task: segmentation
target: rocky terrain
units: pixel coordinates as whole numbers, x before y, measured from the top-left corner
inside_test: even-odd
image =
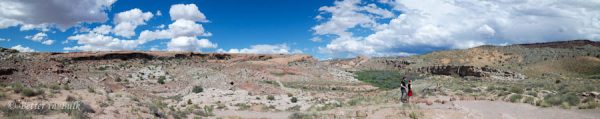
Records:
[[[341,59],[320,61],[308,55],[296,54],[239,54],[184,52],[150,52],[134,51],[100,52],[50,53],[43,52],[23,53],[11,49],[0,48],[0,97],[1,115],[5,118],[543,118],[511,111],[512,108],[527,109],[533,114],[558,113],[565,117],[590,118],[600,117],[597,107],[600,95],[600,43],[586,40],[569,41],[503,46],[482,46],[468,49],[443,51],[408,57],[370,57],[361,56],[350,59]],[[415,81],[413,85],[416,95],[409,103],[400,103],[399,98],[398,81],[403,76]],[[56,109],[50,104],[77,105],[77,109]],[[33,105],[38,108],[14,108],[19,106],[25,107]],[[486,108],[490,106],[503,108]],[[508,105],[509,108],[497,105]]]

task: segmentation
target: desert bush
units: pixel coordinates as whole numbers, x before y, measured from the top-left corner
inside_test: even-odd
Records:
[[[291,107],[285,110],[288,111],[300,111],[301,107],[302,106],[296,105],[292,107]]]
[[[524,103],[526,103],[530,104],[535,105],[535,101],[534,97],[528,97],[530,96],[526,97],[524,100]]]
[[[536,105],[536,106],[545,107],[550,107],[553,105],[544,100],[541,100],[537,102]]]
[[[565,102],[569,103],[569,104],[574,106],[579,104],[580,103],[580,99],[577,95],[573,93],[568,93],[570,94],[562,95],[564,96],[563,98]]]
[[[30,97],[39,95],[44,93],[44,91],[40,89],[35,90],[30,88],[24,88],[21,92],[22,95],[25,96]]]
[[[4,100],[2,99],[6,98],[6,94],[4,92],[0,92],[0,100]]]
[[[87,90],[89,93],[95,93],[95,89],[93,87],[89,86],[88,85]]]
[[[504,91],[499,91],[497,95],[498,96],[505,96],[510,94],[510,92]]]
[[[197,93],[203,92],[203,88],[200,86],[194,86],[192,90],[192,92]]]
[[[184,110],[178,110],[176,111],[171,111],[171,113],[170,113],[173,117],[175,119],[186,119],[188,118],[188,114],[191,112]]]
[[[276,85],[277,83],[274,81],[270,80],[264,80],[266,81],[261,81],[268,84]]]
[[[56,90],[60,90],[61,87],[57,84],[52,84],[51,86],[50,84],[50,89]]]
[[[64,84],[66,85],[63,85],[63,89],[66,90],[70,90],[71,88],[68,84]]]
[[[509,98],[510,101],[513,102],[520,102],[520,100],[521,100],[523,96],[520,94],[513,94],[515,95],[511,95]]]
[[[512,86],[509,91],[513,93],[520,94],[522,94],[524,92],[523,88],[522,88],[518,86]]]
[[[409,116],[409,118],[413,119],[417,119],[421,117],[423,114],[421,113],[414,112],[410,112],[408,116]]]
[[[101,66],[96,69],[102,71],[103,71],[109,68],[107,67],[109,66]]]
[[[596,103],[598,102],[592,101],[591,102],[587,102],[582,104],[577,108],[582,109],[593,109],[597,108],[600,104]]]
[[[15,93],[19,93],[25,88],[21,83],[17,82],[15,83],[13,83],[12,88]]]
[[[19,108],[13,108],[8,105],[4,106],[0,106],[0,110],[1,110],[3,116],[5,116],[2,118],[13,119],[32,119],[31,114],[27,110]]]
[[[115,80],[115,82],[121,82],[123,80],[119,77],[118,76]]]
[[[355,106],[360,104],[366,100],[365,98],[361,97],[357,98],[354,98],[349,100],[347,103],[349,106]]]
[[[165,84],[166,77],[164,76],[160,76],[158,80],[157,79],[157,83],[161,84]]]
[[[90,117],[85,113],[95,113],[95,110],[92,109],[91,106],[88,105],[80,101],[72,101],[74,102],[69,102],[68,106],[69,105],[78,105],[78,107],[76,108],[66,108],[62,109],[62,112],[67,114],[73,118],[74,119],[87,119]]]
[[[64,99],[68,102],[72,102],[78,100],[74,97],[69,95],[69,96],[66,97],[68,98]]]
[[[215,108],[213,105],[207,106],[209,105],[205,105],[202,109],[204,112],[204,114],[200,116],[213,116],[216,115],[212,112],[216,109]]]
[[[293,103],[295,103],[299,100],[295,97],[293,97],[289,100]]]
[[[552,105],[562,105],[564,101],[565,102],[570,105],[573,106],[578,105],[580,102],[580,100],[578,96],[574,93],[568,93],[566,94],[559,94],[546,96],[544,99],[547,102]]]
[[[385,89],[393,89],[399,87],[400,87],[401,82],[403,75],[400,73],[396,71],[376,70],[368,70],[366,71],[361,71],[354,74],[356,74],[355,78],[361,81],[369,83],[377,87]]]
[[[570,109],[571,107],[568,102],[563,102],[560,104],[560,108],[565,109]]]
[[[240,103],[236,103],[238,104],[233,105],[239,107],[239,110],[247,110],[251,108],[252,104]]]
[[[312,113],[303,113],[298,112],[294,113],[287,118],[292,119],[314,119],[319,117],[316,114]]]
[[[530,91],[525,94],[532,96],[537,97],[537,92],[534,91]]]
[[[275,100],[275,97],[272,95],[268,95],[267,98],[267,100],[272,100],[270,101]]]

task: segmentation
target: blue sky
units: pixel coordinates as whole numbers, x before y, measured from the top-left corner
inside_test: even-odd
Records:
[[[136,29],[137,33],[147,29],[153,29],[162,24],[167,25],[172,22],[167,14],[172,4],[193,4],[197,5],[200,11],[205,14],[210,23],[202,23],[207,32],[214,34],[208,38],[217,43],[219,48],[227,49],[245,47],[257,44],[286,44],[292,47],[296,47],[300,48],[307,53],[316,53],[314,48],[320,43],[310,42],[311,35],[310,28],[317,23],[314,18],[318,12],[318,7],[334,3],[331,1],[315,0],[299,1],[291,0],[287,1],[281,0],[268,0],[250,1],[228,0],[183,0],[179,1],[163,0],[159,0],[151,2],[140,2],[136,0],[119,0],[112,4],[111,9],[107,11],[109,19],[105,23],[109,23],[113,22],[114,14],[132,9],[137,8],[145,12],[150,12],[155,13],[160,10],[163,15],[154,17]],[[57,40],[53,45],[45,45],[25,38],[25,36],[32,36],[39,32],[35,30],[25,31],[19,31],[19,27],[16,26],[4,29],[0,29],[0,38],[11,39],[11,42],[1,42],[0,46],[5,47],[11,47],[19,44],[28,47],[33,48],[37,51],[62,52],[64,47],[77,44],[73,42],[66,44],[59,43],[71,35],[78,29],[72,28],[65,31],[55,30],[51,32],[47,32],[48,38]],[[166,40],[159,40],[144,45],[136,50],[149,50],[151,46],[167,47],[160,44],[168,41]],[[91,28],[99,25],[103,23],[87,23],[83,25]],[[217,50],[213,48],[201,51],[213,52]]]
[[[600,2],[590,1],[557,1],[549,0],[499,1],[453,1],[424,0],[418,1],[400,0],[242,0],[156,0],[151,2],[135,0],[59,0],[37,1],[5,0],[0,2],[0,41],[0,47],[14,48],[24,51],[59,52],[72,51],[143,50],[176,51],[226,52],[237,53],[299,53],[310,54],[322,59],[345,57],[353,57],[358,55],[375,56],[402,56],[420,54],[438,50],[468,48],[486,44],[498,45],[578,39],[598,40],[600,36],[600,8],[596,7]]]

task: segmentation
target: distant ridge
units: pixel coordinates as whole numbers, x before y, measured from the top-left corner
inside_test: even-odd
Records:
[[[600,42],[593,41],[589,40],[571,40],[569,41],[560,41],[548,42],[540,43],[522,44],[517,44],[517,46],[520,46],[530,48],[573,48],[573,47],[589,45],[593,46],[600,47]]]

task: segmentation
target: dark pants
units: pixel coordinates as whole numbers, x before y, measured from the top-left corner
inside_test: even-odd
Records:
[[[401,92],[401,97],[400,98],[401,102],[407,102],[408,101],[408,97],[407,93],[408,95],[407,91],[403,90]]]

